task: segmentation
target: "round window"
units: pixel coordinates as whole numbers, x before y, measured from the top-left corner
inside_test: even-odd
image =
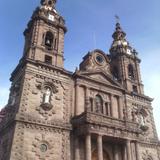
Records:
[[[40,147],[41,152],[46,152],[48,150],[48,146],[45,144],[41,144]]]
[[[100,64],[101,64],[105,61],[104,60],[103,56],[99,55],[96,56],[96,61]]]

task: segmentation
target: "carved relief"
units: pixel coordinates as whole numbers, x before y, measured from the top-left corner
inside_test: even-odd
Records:
[[[131,112],[132,121],[138,123],[141,130],[142,130],[143,134],[147,134],[147,132],[149,128],[149,122],[148,120],[149,116],[148,111],[145,107],[137,105],[135,105],[134,107],[133,105],[133,109],[129,112]]]
[[[31,51],[25,49],[30,58],[25,63],[23,68],[17,69],[12,77],[14,81],[18,80],[16,76],[23,70],[23,81],[12,86],[7,110],[6,122],[3,121],[0,125],[0,160],[8,160],[11,145],[12,146],[11,157],[10,159],[15,160],[74,160],[69,156],[75,151],[72,142],[75,133],[79,135],[80,140],[83,145],[79,146],[80,153],[85,150],[84,139],[86,134],[91,133],[91,145],[95,138],[97,133],[103,135],[103,148],[105,148],[105,140],[111,147],[115,143],[119,145],[126,141],[126,139],[130,139],[132,152],[136,152],[131,143],[137,141],[143,143],[141,137],[150,133],[152,128],[150,123],[153,123],[152,115],[146,107],[138,106],[132,106],[131,100],[150,104],[149,100],[141,95],[136,97],[126,90],[126,88],[113,81],[111,71],[112,59],[113,57],[99,50],[95,50],[84,57],[84,61],[80,64],[80,70],[75,74],[70,73],[64,69],[60,64],[61,69],[44,63],[44,54],[55,56],[52,60],[56,63],[63,63],[63,58],[64,22],[63,18],[59,16],[54,7],[56,0],[41,0],[41,6],[34,13],[25,33],[31,40]],[[74,116],[75,95],[74,87],[76,76],[78,76],[78,82],[89,89],[90,94],[83,89],[83,96],[79,93],[78,101],[83,103],[84,107],[91,108],[77,117],[79,122],[74,126],[78,129],[74,130],[71,125],[72,116]],[[157,142],[152,143],[152,139],[148,138],[143,145],[141,149],[143,160],[151,160],[156,159],[155,148],[151,153],[146,150],[148,144],[156,148]],[[128,62],[124,56],[120,56],[124,63],[115,63],[120,65],[118,69],[114,71],[114,79],[119,81],[119,78],[127,80],[125,75],[120,70],[125,70],[125,66]],[[122,105],[120,99],[122,94],[126,96],[126,100],[123,104],[123,121],[117,112],[121,113],[120,106]],[[131,81],[136,79],[133,68],[128,68],[128,76]],[[103,160],[115,159],[107,155],[110,154],[104,151]],[[98,151],[94,151],[92,159],[97,159]],[[15,124],[12,131],[5,129],[10,125]],[[118,153],[117,159],[126,159],[126,157],[122,157],[121,153]],[[81,160],[85,159],[84,155],[79,155]],[[19,96],[21,99],[19,105],[17,104]],[[121,32],[118,38],[123,38]],[[46,46],[48,52],[43,52]],[[20,87],[20,83],[22,88],[22,93],[20,93]],[[140,135],[140,128],[144,135]],[[56,52],[50,53],[53,48]],[[20,63],[20,68],[23,63],[23,59]],[[48,32],[53,31],[53,36]],[[42,42],[42,46],[36,46],[38,45]],[[83,74],[89,76],[84,78]],[[21,108],[12,107],[16,105]],[[5,131],[5,136],[1,135]],[[12,137],[14,131],[14,139]],[[130,60],[133,58],[130,55]],[[43,54],[40,53],[42,50]],[[36,56],[36,51],[38,51]],[[77,75],[82,73],[82,75]]]
[[[146,151],[142,153],[142,159],[145,160],[153,160],[152,155],[147,149]]]
[[[58,160],[62,159],[62,154],[63,156],[62,150],[63,152],[63,147],[66,147],[65,141],[63,141],[63,136],[61,131],[59,130],[55,130],[54,128],[53,132],[48,131],[44,130],[41,126],[41,131],[43,130],[43,132],[37,132],[36,130],[37,129],[31,130],[35,132],[33,133],[28,133],[34,138],[31,138],[29,142],[28,142],[26,138],[26,143],[28,143],[28,147],[24,148],[29,151],[28,152],[28,154],[26,151],[25,157],[28,157],[29,160],[31,159],[42,160]]]
[[[33,142],[32,147],[33,145],[32,150],[33,153],[34,151],[36,158],[38,158],[40,160],[44,160],[52,157],[54,153],[52,149],[55,147],[54,142],[52,138],[48,139],[46,139],[45,135],[40,136],[42,137],[35,137],[35,140]]]
[[[140,129],[144,132],[145,132],[149,129],[148,125],[147,121],[148,122],[147,120],[148,114],[146,110],[147,109],[142,108],[137,111],[138,122],[140,125]]]
[[[55,115],[55,101],[56,93],[58,92],[58,88],[52,83],[50,82],[46,82],[43,84],[38,86],[38,87],[40,90],[43,98],[42,99],[42,104],[36,108],[37,112],[38,110],[40,114],[44,117],[46,118],[44,119],[48,119],[48,117],[53,115],[54,113]]]

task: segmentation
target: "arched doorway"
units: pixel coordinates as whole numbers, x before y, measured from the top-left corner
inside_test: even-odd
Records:
[[[98,160],[98,154],[97,150],[94,150],[92,153],[92,160]],[[110,160],[108,153],[103,150],[103,160]]]

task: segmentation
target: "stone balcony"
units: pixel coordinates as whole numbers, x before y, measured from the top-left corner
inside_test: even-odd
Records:
[[[137,139],[137,138],[141,132],[140,127],[139,129],[139,124],[130,121],[118,119],[101,114],[96,113],[87,111],[80,115],[73,118],[72,121],[73,128],[75,132],[77,132],[78,135],[84,135],[87,133],[92,133],[99,134],[97,133],[101,132],[101,134],[108,136],[117,137],[132,138]]]

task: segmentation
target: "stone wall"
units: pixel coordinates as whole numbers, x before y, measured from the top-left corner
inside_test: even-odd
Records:
[[[58,159],[66,160],[70,159],[70,149],[69,132],[61,129],[41,126],[37,125],[21,123],[17,123],[12,147],[11,158],[13,160],[34,160],[35,158],[38,160],[46,159],[47,157],[47,160],[53,160],[51,159],[60,160]]]

